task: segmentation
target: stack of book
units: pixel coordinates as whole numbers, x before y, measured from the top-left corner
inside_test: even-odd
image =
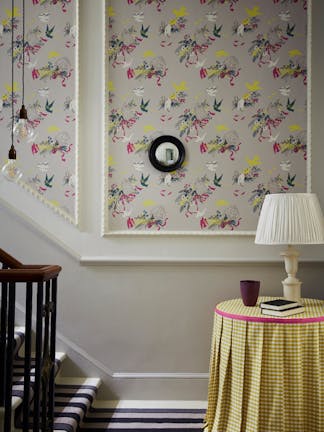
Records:
[[[274,299],[276,300],[265,301],[260,303],[260,306],[262,314],[276,316],[280,317],[284,317],[301,313],[305,311],[305,307],[299,302],[282,299]]]

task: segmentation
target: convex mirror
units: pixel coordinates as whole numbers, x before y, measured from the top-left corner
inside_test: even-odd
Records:
[[[152,143],[149,150],[149,158],[152,165],[157,169],[164,172],[168,172],[173,171],[180,168],[185,158],[185,149],[181,141],[177,138],[173,136],[168,135],[164,135],[155,139]]]

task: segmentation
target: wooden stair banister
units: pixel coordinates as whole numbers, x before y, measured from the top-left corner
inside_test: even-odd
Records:
[[[23,264],[19,261],[17,260],[5,251],[4,250],[0,248],[0,263],[9,268],[20,268]]]
[[[17,260],[2,249],[0,249],[0,261],[3,267],[0,271],[1,295],[0,348],[0,408],[4,409],[4,420],[2,431],[10,432],[13,426],[12,421],[11,405],[13,378],[13,360],[16,295],[16,283],[25,283],[26,287],[25,292],[25,353],[24,376],[23,423],[23,431],[29,431],[30,393],[32,313],[34,291],[36,298],[36,326],[35,330],[36,350],[35,378],[33,385],[33,431],[46,430],[52,430],[54,417],[54,371],[56,328],[57,279],[62,269],[59,265],[26,265]]]
[[[48,265],[37,267],[32,266],[10,269],[0,270],[0,282],[44,282],[51,279],[57,277],[61,270],[61,267],[56,265]]]

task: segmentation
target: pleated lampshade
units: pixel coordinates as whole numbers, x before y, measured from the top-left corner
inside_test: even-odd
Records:
[[[283,244],[287,245],[308,244],[324,244],[324,221],[322,212],[318,198],[315,193],[283,193],[281,194],[270,194],[266,195],[261,211],[258,223],[255,241],[256,244],[269,244],[278,245]]]

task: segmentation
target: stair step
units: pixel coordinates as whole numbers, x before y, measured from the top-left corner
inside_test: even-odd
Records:
[[[55,386],[55,402],[54,425],[54,431],[76,432],[80,423],[89,409],[96,396],[100,383],[100,379],[94,378],[71,378],[66,377],[62,378],[57,378]],[[28,428],[32,429],[32,417]],[[15,427],[20,428],[21,424],[18,423]]]
[[[84,418],[80,426],[80,432],[110,431],[119,432],[136,432],[141,431],[145,432],[158,431],[164,432],[180,430],[181,431],[202,432],[205,423],[206,403],[201,401],[100,401],[96,401]]]
[[[15,360],[14,361],[14,369],[13,373],[14,377],[14,380],[18,379],[19,377],[23,377],[24,373],[24,357],[16,356]],[[62,363],[66,357],[66,354],[63,352],[56,352],[55,355],[55,365],[56,371],[55,369],[56,375],[60,369]],[[35,358],[35,353],[32,353],[31,358],[31,366],[32,368],[31,375],[34,376],[35,370],[34,371],[36,359]]]
[[[13,354],[14,356],[17,355],[17,354],[24,342],[25,338],[25,327],[19,326],[20,327],[15,327],[14,334],[14,350]]]
[[[16,358],[14,361],[14,377],[12,393],[13,398],[15,398],[15,409],[22,401],[24,390],[24,371],[23,366],[24,358],[16,356]],[[66,358],[66,354],[61,352],[56,353],[55,366],[55,374],[57,375],[61,365],[62,361]],[[34,356],[31,360],[32,367],[30,375],[31,383],[35,382],[34,381],[35,375],[35,368],[34,370],[35,362]]]

